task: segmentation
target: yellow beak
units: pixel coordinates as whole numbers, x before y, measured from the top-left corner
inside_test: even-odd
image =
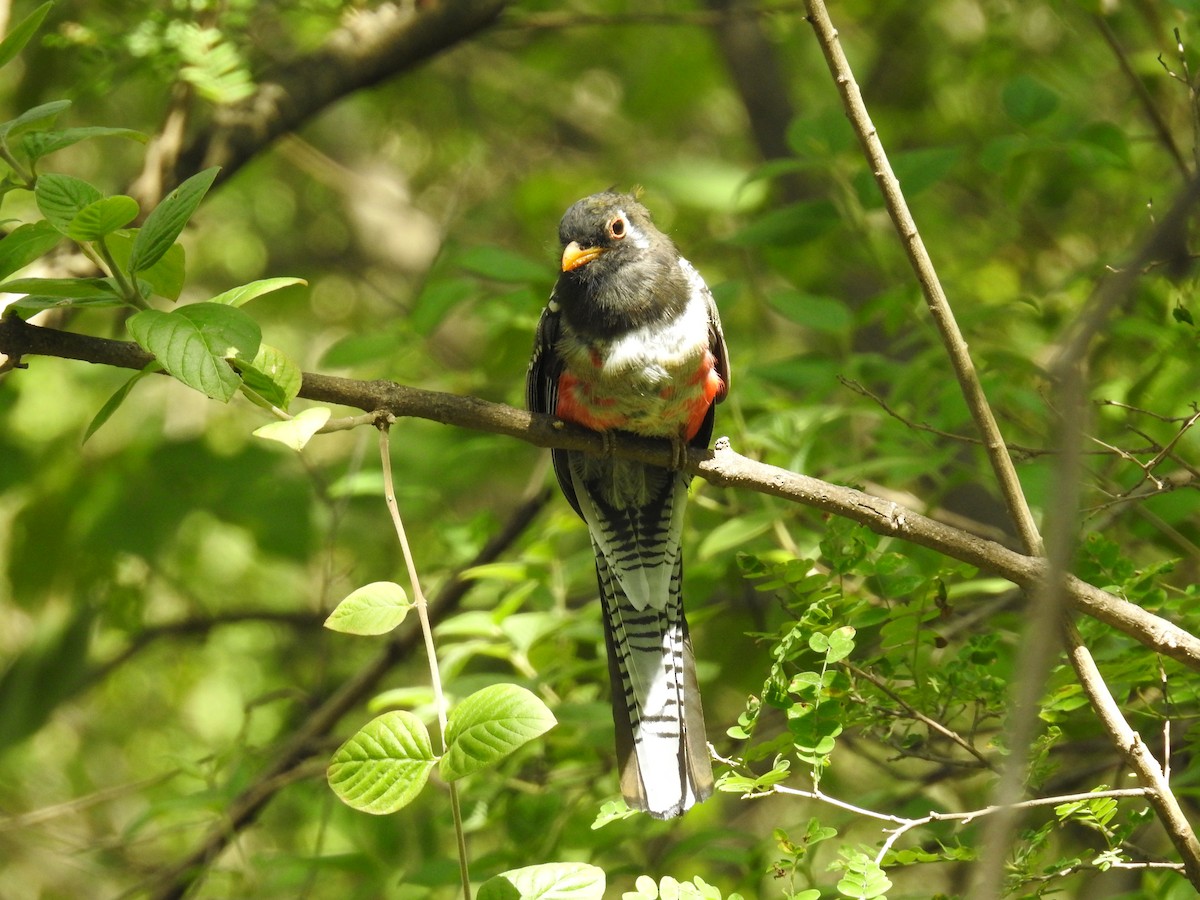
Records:
[[[597,247],[582,248],[577,241],[572,241],[563,250],[561,267],[563,272],[571,271],[589,262],[597,257],[603,252],[603,248]]]

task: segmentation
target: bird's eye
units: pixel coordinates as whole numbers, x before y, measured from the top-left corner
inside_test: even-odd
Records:
[[[616,239],[622,239],[627,234],[627,224],[624,218],[618,216],[608,223],[608,233],[611,238]]]

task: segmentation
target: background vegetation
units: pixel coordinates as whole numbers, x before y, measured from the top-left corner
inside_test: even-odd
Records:
[[[555,277],[557,218],[574,199],[605,187],[644,185],[646,202],[717,294],[732,356],[733,389],[716,425],[740,454],[879,497],[1021,550],[966,404],[800,3],[449,3],[59,2],[23,54],[0,71],[4,119],[59,98],[73,101],[56,126],[131,128],[152,138],[98,137],[46,156],[37,172],[67,173],[152,209],[174,187],[211,164],[224,167],[185,235],[185,305],[268,276],[307,280],[248,305],[267,340],[307,371],[394,382],[519,406],[534,325]],[[362,583],[407,579],[386,512],[372,428],[319,435],[300,455],[250,434],[271,417],[242,398],[223,405],[168,378],[146,378],[85,445],[85,429],[130,372],[31,354],[0,380],[0,889],[4,897],[453,897],[459,879],[448,800],[435,788],[395,815],[372,818],[340,804],[323,777],[330,755],[373,713],[396,706],[433,721],[427,664],[411,632],[374,642],[321,630],[331,608]],[[497,681],[519,683],[551,706],[559,726],[461,787],[474,877],[539,862],[589,862],[606,871],[610,897],[668,876],[754,897],[967,896],[988,819],[915,822],[928,814],[979,811],[991,802],[1007,754],[1035,608],[1010,579],[809,506],[698,480],[686,530],[687,598],[710,731],[729,789],[675,823],[609,816],[617,791],[601,629],[586,531],[548,484],[547,454],[509,437],[405,418],[391,430],[398,499],[433,611],[451,701]],[[1197,170],[1197,4],[848,0],[831,10],[845,50],[942,280],[1038,523],[1064,516],[1078,545],[1072,572],[1188,630],[1199,614],[1196,276],[1178,258],[1151,261],[1091,349],[1078,514],[1057,502],[1061,406],[1046,366],[1098,285],[1127,262]],[[1029,809],[1002,842],[1006,895],[1194,897],[1180,852],[1141,796],[1096,798]],[[1197,670],[1087,616],[1076,623],[1124,714],[1160,762],[1169,749],[1172,795],[1195,820]],[[1038,708],[1023,796],[1054,797],[1139,784],[1061,653],[1043,684],[1031,669]],[[129,340],[124,311],[69,306],[34,320],[73,332]],[[65,239],[21,275],[94,277],[95,265]],[[3,196],[6,227],[43,218],[30,191],[17,186]],[[10,28],[36,7],[19,1],[6,11]],[[884,828],[905,827],[883,857]]]

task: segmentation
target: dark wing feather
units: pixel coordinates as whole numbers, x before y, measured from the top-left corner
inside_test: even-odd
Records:
[[[708,447],[711,440],[714,427],[716,404],[722,402],[729,393],[731,373],[728,352],[718,311],[713,295],[705,284],[704,289],[704,297],[707,310],[709,329],[709,348],[716,360],[716,370],[724,384],[724,391],[716,397],[714,402],[709,408],[700,429],[690,443],[698,447]]]
[[[556,416],[559,379],[563,370],[563,363],[556,350],[560,332],[560,313],[552,295],[550,302],[543,311],[537,327],[533,351],[527,373],[526,388],[526,406],[531,411]],[[561,490],[572,507],[582,518],[568,466],[566,451],[556,449],[551,451],[553,465]]]

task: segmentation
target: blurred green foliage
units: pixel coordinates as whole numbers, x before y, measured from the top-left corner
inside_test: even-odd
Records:
[[[262,277],[306,279],[250,306],[266,341],[309,370],[396,381],[519,405],[535,322],[555,277],[557,218],[574,199],[610,185],[643,185],[654,216],[714,287],[735,373],[716,428],[742,453],[998,531],[1005,523],[972,423],[799,5],[781,0],[741,6],[712,26],[715,5],[598,3],[513,5],[493,28],[403,76],[350,96],[254,158],[208,196],[186,234],[185,306]],[[267,418],[244,400],[222,405],[165,378],[146,378],[84,446],[87,425],[129,373],[34,357],[0,383],[0,816],[0,868],[3,897],[118,896],[189,853],[313,707],[378,653],[371,641],[320,631],[336,601],[365,582],[405,579],[383,502],[370,430],[321,435],[300,456],[250,436]],[[847,53],[949,295],[1038,517],[1045,513],[1053,416],[1042,365],[1105,271],[1122,264],[1184,181],[1087,3],[849,0],[832,10]],[[772,499],[697,483],[685,535],[688,603],[711,737],[721,755],[739,759],[726,786],[812,788],[896,816],[985,807],[1004,746],[1008,696],[1024,621],[1023,600],[1010,586],[932,553]],[[960,891],[979,827],[937,822],[902,840],[878,870],[879,824],[808,800],[722,793],[675,824],[617,816],[591,827],[617,789],[591,552],[582,526],[557,499],[498,564],[476,571],[464,607],[438,628],[447,687],[455,700],[497,681],[518,683],[549,703],[560,725],[492,771],[464,778],[464,811],[476,879],[546,861],[586,861],[604,869],[610,890],[650,896],[694,883],[701,896],[951,896]],[[1092,410],[1077,574],[1193,630],[1200,610],[1198,481],[1196,279],[1154,267],[1099,339],[1090,373]],[[61,127],[101,126],[155,135],[173,108],[200,134],[286,61],[313,49],[368,3],[177,0],[157,4],[60,0],[27,50],[0,73],[1,119],[67,97]],[[317,774],[284,787],[232,850],[210,864],[194,896],[445,898],[458,882],[448,808],[432,790],[394,816],[368,817],[341,806]],[[508,439],[406,420],[393,429],[398,498],[427,588],[448,581],[548,474],[543,453]],[[1136,800],[1029,817],[1009,861],[1012,895],[1192,896],[1178,874],[1100,869],[1093,859],[1174,857]],[[1195,677],[1094,621],[1079,624],[1132,724],[1153,744],[1171,722],[1173,785],[1190,813],[1197,793]],[[1103,8],[1128,64],[1193,170],[1195,113],[1184,79],[1200,68],[1200,28],[1190,3],[1107,4]],[[1048,795],[1129,782],[1066,667],[1048,684],[1029,789]],[[60,148],[40,165],[120,195],[138,180],[147,148],[107,137]],[[785,107],[738,93],[720,31],[753,22],[784,75]],[[429,720],[426,664],[418,654],[393,668],[372,714],[397,704]],[[749,110],[788,110],[785,158],[763,159]],[[101,336],[126,335],[112,309],[53,312],[53,325]],[[4,197],[5,219],[39,220],[33,194],[16,188]],[[313,754],[323,760],[368,717],[362,709]],[[957,734],[976,754],[928,726],[929,718]],[[36,4],[15,2],[13,23]]]

